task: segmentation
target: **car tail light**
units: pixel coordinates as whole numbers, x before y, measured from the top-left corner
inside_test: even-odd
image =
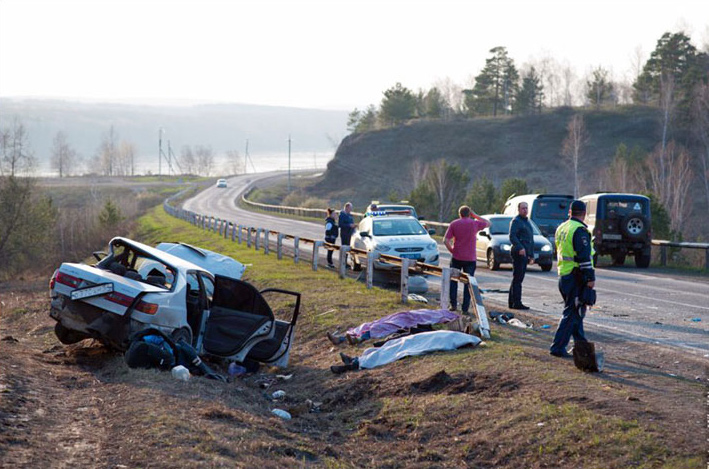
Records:
[[[51,290],[53,290],[55,286],[56,282],[57,270],[55,270],[51,278],[50,277],[49,288]]]
[[[77,288],[81,282],[81,279],[67,274],[62,272],[58,272],[52,281],[55,281],[68,286],[75,288]]]
[[[146,314],[155,315],[158,309],[158,305],[154,303],[150,303],[140,300],[142,301],[139,301],[135,308],[137,310]]]
[[[130,306],[134,302],[134,298],[114,291],[114,292],[108,294],[103,297],[107,300],[126,307]]]

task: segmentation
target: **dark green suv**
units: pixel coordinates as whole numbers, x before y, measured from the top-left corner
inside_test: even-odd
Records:
[[[611,255],[614,264],[623,265],[627,255],[633,254],[636,266],[640,268],[646,268],[650,265],[651,253],[651,226],[650,199],[642,195],[622,193],[598,193],[581,197],[587,206],[585,221],[592,233],[595,251],[594,264],[599,255]]]

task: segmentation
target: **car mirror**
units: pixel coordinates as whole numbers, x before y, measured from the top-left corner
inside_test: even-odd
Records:
[[[369,232],[365,231],[361,231],[363,232],[360,232],[360,236],[363,237],[367,237],[369,238],[370,236]]]
[[[436,234],[436,230],[434,229],[429,229],[427,230],[428,234],[432,236]]]

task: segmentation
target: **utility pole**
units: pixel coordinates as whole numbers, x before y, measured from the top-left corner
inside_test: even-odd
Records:
[[[291,137],[289,133],[288,144],[288,191],[290,194],[291,190]]]
[[[161,168],[162,148],[162,137],[163,129],[161,126],[159,129],[159,152],[158,156],[159,160],[158,177],[161,175]]]

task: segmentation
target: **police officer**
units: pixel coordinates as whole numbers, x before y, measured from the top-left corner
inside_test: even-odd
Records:
[[[551,355],[559,357],[571,357],[566,348],[572,335],[576,344],[585,340],[583,325],[583,318],[587,307],[578,300],[584,288],[594,289],[595,283],[595,276],[593,262],[593,249],[591,241],[591,235],[583,221],[586,213],[586,204],[579,200],[575,200],[570,204],[569,219],[558,227],[555,234],[555,241],[557,253],[559,284],[559,290],[564,300],[565,306],[562,317],[557,328],[550,350]]]

